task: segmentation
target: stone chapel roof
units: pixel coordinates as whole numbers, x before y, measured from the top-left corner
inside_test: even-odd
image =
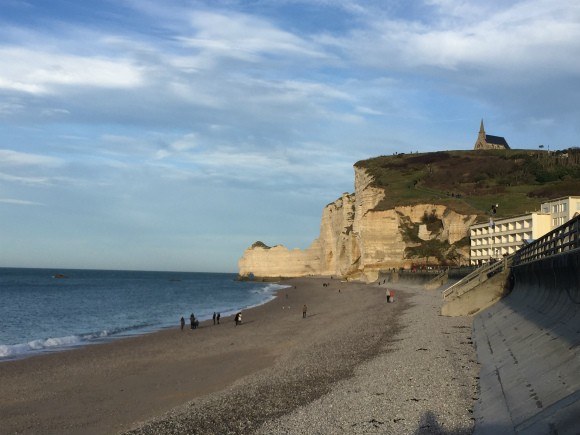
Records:
[[[485,139],[487,143],[501,145],[509,149],[507,142],[504,137],[489,135],[486,134]]]

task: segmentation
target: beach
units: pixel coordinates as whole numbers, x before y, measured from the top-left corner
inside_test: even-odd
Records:
[[[239,433],[442,433],[470,433],[473,427],[472,410],[477,391],[477,365],[471,339],[471,319],[439,317],[440,292],[396,285],[396,302],[387,304],[384,286],[347,283],[328,278],[307,278],[284,281],[291,287],[279,292],[276,300],[243,312],[242,325],[235,326],[232,318],[222,318],[220,326],[204,321],[198,329],[180,331],[177,318],[175,328],[132,338],[0,364],[0,433],[36,434],[185,433],[214,434]],[[302,316],[304,303],[307,307],[306,319]]]

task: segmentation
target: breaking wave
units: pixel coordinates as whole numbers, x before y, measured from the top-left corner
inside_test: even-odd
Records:
[[[141,324],[128,327],[114,328],[103,330],[98,332],[60,337],[52,337],[44,339],[37,339],[25,343],[10,345],[0,345],[0,359],[19,358],[30,354],[64,349],[87,344],[116,336],[129,335],[133,332],[142,330],[153,325],[151,324]]]

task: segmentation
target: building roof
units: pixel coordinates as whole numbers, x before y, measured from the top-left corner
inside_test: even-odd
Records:
[[[509,148],[507,142],[504,137],[489,135],[486,134],[485,139],[487,143],[495,144],[504,146],[508,148]]]
[[[580,196],[575,196],[572,195],[570,196],[561,197],[557,198],[548,200],[541,204],[548,204],[546,203],[556,202],[569,199],[580,199]]]
[[[517,215],[493,219],[494,224],[497,225],[526,218],[534,217],[532,215],[541,216],[551,216],[551,213],[547,212],[537,211],[533,211],[524,213]],[[470,225],[469,229],[477,229],[490,226],[489,220],[483,221],[485,222],[480,222]]]

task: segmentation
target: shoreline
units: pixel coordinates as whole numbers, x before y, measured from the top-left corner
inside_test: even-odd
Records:
[[[4,415],[0,433],[92,434],[113,433],[151,434],[168,433],[308,433],[329,409],[317,410],[316,405],[338,393],[340,398],[332,409],[339,411],[337,432],[360,433],[350,429],[364,411],[341,422],[356,406],[361,391],[377,389],[377,377],[389,372],[401,357],[401,347],[419,363],[415,349],[405,349],[403,344],[413,346],[416,337],[402,337],[426,316],[420,309],[428,310],[434,321],[442,321],[434,315],[437,297],[418,290],[399,290],[395,304],[386,304],[384,286],[342,282],[325,278],[297,278],[285,282],[293,287],[278,291],[275,300],[243,312],[243,325],[235,326],[231,316],[222,318],[222,324],[214,326],[211,320],[202,322],[199,329],[182,331],[177,328],[104,344],[0,364],[0,414]],[[465,428],[470,415],[466,409],[473,393],[467,381],[460,376],[458,380],[445,379],[452,393],[458,391],[467,402],[459,407],[461,428]],[[375,373],[361,377],[365,367],[388,357],[393,359]],[[398,379],[381,379],[384,388],[405,393],[406,384],[397,386]],[[389,394],[369,391],[373,400],[383,400]],[[307,319],[302,318],[302,304],[308,304]],[[331,433],[330,426],[322,426],[317,433]],[[470,347],[456,342],[457,347],[471,353]],[[452,328],[449,334],[440,337],[458,339]],[[303,416],[305,411],[313,414],[304,420],[296,415]],[[458,321],[443,320],[444,324],[456,325]],[[305,432],[296,431],[304,421]],[[364,386],[370,378],[373,387]]]
[[[25,343],[20,343],[9,345],[0,345],[8,348],[21,347],[26,350],[6,356],[0,356],[0,365],[5,362],[18,361],[39,356],[81,349],[87,346],[103,345],[117,341],[131,339],[145,335],[153,334],[167,330],[172,329],[180,323],[178,318],[173,325],[160,325],[151,327],[149,326],[133,329],[129,326],[126,330],[134,330],[134,333],[121,332],[116,334],[100,336],[105,330],[92,333],[82,334],[73,334],[65,336],[34,339]],[[282,289],[275,289],[269,296],[259,303],[235,310],[227,311],[223,318],[232,317],[236,311],[246,311],[266,304],[276,299],[278,292],[284,290]],[[37,342],[45,342],[51,340],[68,340],[69,344],[64,344],[51,345],[35,349],[30,345]],[[208,313],[207,317],[198,317],[200,324],[212,321],[212,317]],[[264,282],[264,284],[273,284],[285,286],[282,282]],[[186,319],[186,327],[189,328],[189,319]],[[97,335],[86,340],[85,336]],[[73,339],[75,343],[70,343]]]

